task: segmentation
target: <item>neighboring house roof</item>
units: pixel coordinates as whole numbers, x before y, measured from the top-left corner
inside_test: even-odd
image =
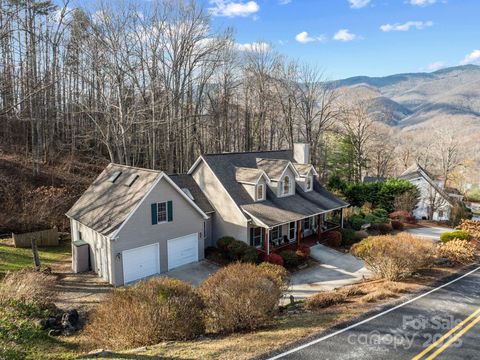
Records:
[[[368,176],[364,176],[363,181],[363,183],[373,183],[384,182],[388,179],[386,177],[382,177]]]
[[[420,177],[424,178],[449,204],[453,206],[455,202],[435,181],[434,175],[429,172],[417,163],[415,163],[402,173],[399,178],[401,179],[410,180]]]
[[[258,180],[261,176],[265,176],[265,177],[267,181],[269,180],[266,175],[266,174],[263,170],[259,169],[252,168],[236,167],[235,177],[236,177],[237,182],[248,184],[256,184]]]
[[[109,237],[113,237],[130,215],[137,207],[159,180],[164,178],[198,211],[199,211],[204,218],[209,218],[164,172],[116,164],[111,163],[106,168],[93,182],[90,186],[66,214],[68,217],[73,219],[103,235]],[[117,176],[114,182],[110,181],[115,174]],[[134,177],[135,181],[131,182]]]
[[[193,200],[206,214],[211,213],[215,211],[215,210],[190,174],[174,174],[169,176],[175,183],[179,188],[184,189],[188,189],[193,198]]]
[[[348,204],[332,195],[316,181],[314,181],[314,190],[305,193],[300,186],[296,186],[296,194],[285,197],[278,197],[268,188],[266,201],[255,202],[244,187],[236,180],[237,168],[257,168],[257,160],[270,178],[266,169],[268,164],[268,169],[276,176],[280,176],[289,162],[295,165],[292,150],[280,150],[278,151],[268,151],[216,154],[206,154],[201,157],[212,171],[235,203],[240,208],[250,217],[258,219],[267,226],[271,226],[296,220],[335,209],[348,206]],[[195,165],[189,170],[194,171]]]

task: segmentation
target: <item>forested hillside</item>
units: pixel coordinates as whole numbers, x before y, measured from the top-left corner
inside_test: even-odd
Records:
[[[306,141],[312,145],[312,161],[318,167],[322,182],[335,174],[349,181],[360,181],[364,175],[391,176],[398,174],[416,160],[451,182],[464,183],[473,180],[469,172],[477,163],[471,151],[478,143],[466,149],[462,139],[431,120],[425,121],[424,137],[435,131],[434,142],[428,144],[414,131],[404,131],[419,123],[418,106],[424,107],[423,113],[437,111],[448,84],[440,83],[435,104],[420,103],[402,84],[415,82],[417,88],[422,89],[422,82],[437,74],[398,80],[366,78],[335,83],[324,77],[321,64],[311,66],[283,56],[267,43],[238,44],[234,37],[234,29],[212,28],[208,11],[194,1],[112,2],[87,9],[73,2],[60,6],[51,1],[25,0],[0,0],[0,150],[6,158],[1,169],[2,195],[8,194],[12,203],[19,197],[28,198],[20,182],[13,181],[19,166],[31,187],[72,185],[77,180],[81,188],[97,173],[98,165],[113,162],[164,170],[169,173],[186,171],[200,153],[278,149],[291,147],[294,141]],[[81,177],[75,178],[75,172],[67,171],[71,163],[85,168]],[[457,99],[458,92],[448,97]],[[457,81],[457,90],[464,81]],[[365,96],[365,87],[371,95]]]

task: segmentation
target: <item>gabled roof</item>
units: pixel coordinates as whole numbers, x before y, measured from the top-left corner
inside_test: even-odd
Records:
[[[116,164],[111,163],[106,168],[93,182],[67,213],[67,216],[94,230],[99,233],[109,237],[114,237],[127,219],[136,209],[157,183],[164,178],[205,218],[209,218],[164,172]],[[128,187],[129,181],[135,176],[137,176],[134,182]],[[113,174],[117,175],[115,181],[110,181],[114,178]]]
[[[237,182],[247,184],[256,184],[258,181],[260,177],[264,176],[267,182],[269,182],[269,178],[268,177],[264,171],[260,169],[254,168],[236,167],[235,177],[236,177]]]
[[[406,180],[411,180],[420,177],[424,178],[437,192],[441,196],[451,205],[453,206],[455,202],[435,181],[435,176],[429,172],[417,163],[415,163],[404,171],[399,178]]]
[[[293,165],[301,177],[306,177],[312,170],[313,174],[317,176],[318,174],[315,169],[313,165],[309,164],[303,164],[293,163]]]
[[[214,212],[215,210],[190,174],[174,174],[169,176],[176,185],[183,190],[183,189],[187,188],[193,197],[193,201],[197,204],[199,208],[203,210],[206,214]]]
[[[295,164],[291,150],[280,150],[278,151],[267,151],[236,153],[212,154],[202,155],[192,167],[189,172],[193,172],[200,161],[204,161],[211,170],[235,203],[245,213],[247,218],[255,217],[258,219],[262,218],[265,225],[270,226],[295,220],[347,206],[348,204],[332,195],[315,180],[313,191],[305,192],[300,186],[296,186],[296,194],[285,197],[278,197],[268,188],[266,201],[255,202],[244,187],[236,179],[237,168],[257,168],[257,159],[261,159],[263,164],[275,164],[283,172],[287,163]]]
[[[111,163],[106,168],[93,182],[90,186],[65,215],[106,236],[112,235],[121,225],[136,206],[144,197],[146,192],[154,185],[161,175],[161,171],[156,171],[125,166]],[[126,182],[131,176],[136,174],[138,177],[130,187],[126,186]],[[108,179],[116,172],[122,172],[114,183]]]
[[[279,181],[288,166],[291,166],[292,170],[297,176],[299,175],[297,171],[293,165],[290,160],[269,158],[256,158],[256,164],[258,168],[263,170],[271,180]]]

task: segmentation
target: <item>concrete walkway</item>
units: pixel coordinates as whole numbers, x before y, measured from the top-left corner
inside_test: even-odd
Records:
[[[406,232],[410,234],[428,239],[433,241],[434,242],[439,242],[440,240],[440,236],[443,232],[447,232],[455,230],[454,229],[446,227],[420,227],[418,228],[413,228],[405,229],[405,233]]]
[[[364,278],[371,277],[372,273],[365,267],[363,262],[348,253],[343,253],[323,245],[316,245],[311,248],[311,257],[321,263],[317,266],[313,267],[291,274],[291,284],[289,290],[285,296],[285,301],[288,301],[290,295],[294,296],[295,300],[300,300],[322,291],[332,290],[340,287],[358,282]]]

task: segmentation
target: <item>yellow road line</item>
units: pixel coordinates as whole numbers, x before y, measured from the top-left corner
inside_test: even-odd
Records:
[[[464,328],[455,335],[430,356],[425,360],[432,360],[434,359],[444,351],[454,342],[460,338],[462,336],[480,321],[480,316],[478,316],[475,320],[471,322]]]
[[[411,359],[414,360],[418,360],[428,353],[440,344],[447,338],[463,326],[473,318],[480,313],[480,308],[473,313],[453,328],[441,337],[436,341],[426,348],[420,353]]]

